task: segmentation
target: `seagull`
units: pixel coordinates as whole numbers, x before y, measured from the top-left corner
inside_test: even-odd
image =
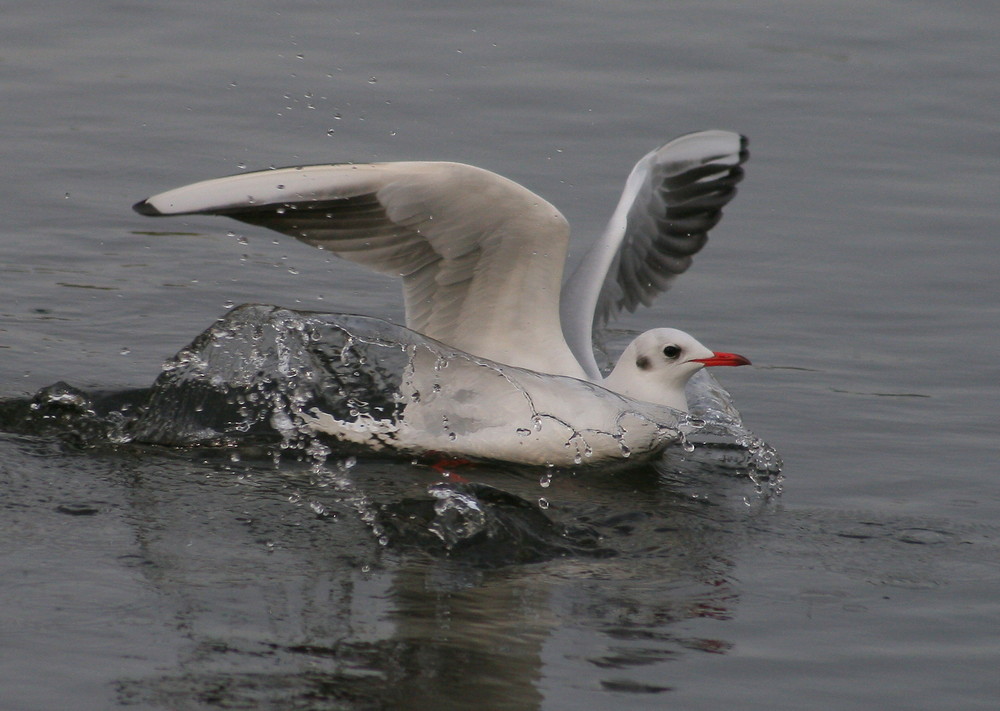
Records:
[[[683,135],[648,153],[633,168],[608,226],[564,284],[563,275],[570,233],[567,221],[553,205],[521,185],[485,169],[453,162],[403,162],[309,165],[251,172],[194,183],[155,195],[132,206],[144,216],[221,215],[256,226],[269,228],[381,273],[402,278],[407,328],[477,358],[555,378],[549,382],[584,381],[584,392],[612,391],[617,409],[632,402],[664,406],[683,414],[689,409],[684,387],[693,375],[707,366],[741,366],[751,362],[739,354],[712,351],[687,333],[673,328],[656,328],[640,335],[626,347],[610,374],[602,374],[593,351],[593,334],[621,312],[647,306],[687,269],[734,194],[748,156],[746,137],[729,131],[711,130]],[[574,407],[585,408],[586,398],[573,397]]]

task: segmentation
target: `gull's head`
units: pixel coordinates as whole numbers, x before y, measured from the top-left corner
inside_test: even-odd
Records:
[[[750,360],[737,354],[712,351],[685,332],[670,328],[660,328],[645,332],[630,343],[623,353],[614,369],[604,381],[603,385],[608,389],[634,399],[668,406],[684,412],[688,409],[685,388],[688,381],[697,371],[707,366],[727,366],[750,365]]]

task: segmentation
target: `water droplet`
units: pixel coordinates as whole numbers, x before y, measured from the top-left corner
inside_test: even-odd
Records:
[[[516,431],[517,434],[521,436],[529,436],[533,433],[530,429],[524,428],[518,428]]]
[[[552,473],[545,473],[540,477],[539,481],[539,485],[544,488],[548,488],[551,484],[552,480]]]
[[[689,453],[695,451],[695,444],[685,438],[682,443],[682,447],[684,451]]]
[[[373,76],[371,76],[370,78],[369,76],[368,83],[371,84],[375,84],[377,81],[377,77]]]
[[[127,347],[122,347],[119,353],[124,356],[129,355],[131,352],[130,348],[126,346]]]
[[[539,497],[538,502],[539,508],[544,510],[549,508],[550,504],[548,500],[543,497]]]

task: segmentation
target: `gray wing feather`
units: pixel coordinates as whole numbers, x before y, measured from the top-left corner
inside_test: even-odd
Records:
[[[632,312],[642,305],[648,306],[673,283],[674,279],[690,267],[693,256],[706,245],[709,231],[721,220],[722,209],[734,196],[748,156],[746,137],[727,131],[705,131],[682,136],[648,154],[638,162],[629,177],[621,200],[603,235],[590,249],[562,290],[562,321],[567,341],[591,379],[600,375],[592,350],[593,334],[624,310]]]
[[[504,363],[546,372],[583,377],[583,372],[562,338],[558,302],[569,232],[565,219],[552,205],[520,185],[482,169],[455,163],[412,162],[406,163],[307,166],[244,174],[198,183],[162,193],[137,204],[134,209],[145,215],[217,214],[280,232],[382,273],[403,278],[408,327],[457,348]]]
[[[687,161],[676,163],[655,164],[627,215],[625,232],[616,258],[612,263],[598,297],[594,327],[600,329],[622,311],[634,312],[639,306],[650,306],[658,296],[669,288],[677,276],[690,268],[693,256],[706,245],[709,232],[722,218],[722,208],[736,195],[736,186],[743,177],[742,163],[747,159],[746,140],[742,139],[738,153],[730,152],[702,156],[703,163]]]

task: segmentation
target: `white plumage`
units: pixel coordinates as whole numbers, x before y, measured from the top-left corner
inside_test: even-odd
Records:
[[[488,171],[459,163],[428,162],[316,165],[253,172],[201,182],[161,193],[135,205],[136,211],[149,216],[214,214],[273,229],[385,274],[402,277],[408,328],[475,356],[539,373],[585,380],[632,399],[686,411],[684,385],[704,365],[741,365],[750,362],[734,354],[714,353],[689,335],[671,328],[645,332],[629,345],[607,379],[600,374],[592,349],[593,332],[620,311],[648,304],[687,268],[734,193],[747,155],[745,138],[727,131],[705,131],[683,136],[644,156],[630,173],[620,202],[603,234],[564,285],[563,277],[570,227],[556,207],[520,185]],[[574,408],[612,408],[597,422],[619,420],[628,400],[573,395]],[[413,411],[408,428],[419,419]]]

